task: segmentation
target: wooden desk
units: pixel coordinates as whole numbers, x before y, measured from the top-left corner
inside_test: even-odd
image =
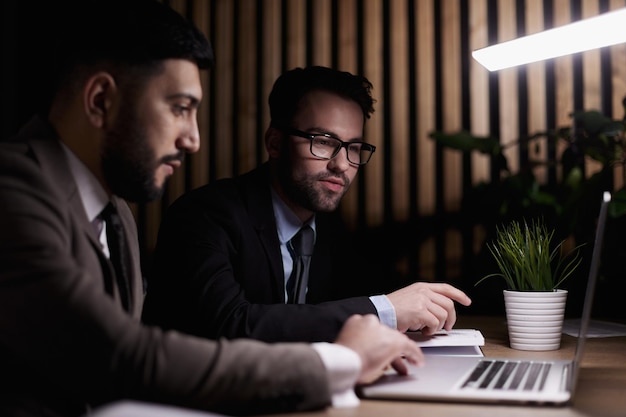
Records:
[[[412,416],[445,417],[453,416],[472,417],[502,416],[507,417],[558,417],[581,416],[626,417],[626,337],[587,339],[578,385],[572,405],[564,406],[519,406],[460,404],[410,401],[399,401],[361,400],[359,407],[344,409],[329,408],[323,411],[311,413],[283,414],[275,416],[324,417],[408,417]],[[509,348],[506,326],[504,319],[500,317],[462,317],[456,327],[461,328],[478,328],[487,339],[483,351],[486,356],[568,359],[574,358],[576,338],[563,335],[561,348],[555,351],[541,352],[533,352],[517,351]]]

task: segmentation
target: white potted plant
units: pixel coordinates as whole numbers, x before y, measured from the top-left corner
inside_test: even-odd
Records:
[[[477,284],[490,277],[502,277],[506,283],[507,289],[503,290],[510,344],[513,349],[528,350],[554,350],[560,347],[563,320],[568,291],[558,287],[571,275],[581,263],[579,245],[563,255],[564,241],[553,244],[554,230],[549,230],[541,220],[535,220],[530,223],[513,221],[507,225],[496,228],[496,239],[487,245],[499,268],[499,272],[490,274],[479,280]]]

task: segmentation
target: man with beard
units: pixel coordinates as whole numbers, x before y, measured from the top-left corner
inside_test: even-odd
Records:
[[[335,338],[342,325],[351,314],[375,314],[389,327],[403,331],[420,329],[428,334],[454,326],[456,318],[454,301],[467,305],[472,301],[461,291],[445,283],[415,283],[387,294],[370,293],[366,285],[373,270],[368,270],[372,264],[347,241],[341,226],[330,218],[362,165],[367,163],[376,149],[363,141],[364,123],[373,111],[372,84],[362,76],[315,66],[288,71],[276,80],[269,98],[271,122],[264,137],[269,161],[248,173],[233,179],[220,180],[190,192],[178,199],[167,212],[162,223],[155,253],[155,266],[149,277],[143,320],[210,338],[249,337],[266,341],[329,341]],[[301,289],[305,299],[290,301],[294,264],[292,239],[304,225],[313,230],[314,248],[310,262],[308,284]],[[379,275],[372,280],[382,281],[386,277]]]
[[[12,140],[0,144],[0,378],[1,416],[84,416],[98,405],[120,399],[146,400],[235,413],[268,413],[322,408],[337,399],[355,399],[352,387],[376,377],[389,363],[400,372],[407,372],[402,357],[418,365],[422,360],[421,351],[406,336],[379,324],[374,316],[351,316],[333,343],[267,345],[254,340],[212,341],[144,325],[140,322],[143,294],[136,229],[131,211],[124,199],[139,202],[159,197],[166,180],[181,163],[184,154],[198,151],[199,135],[196,114],[202,95],[199,70],[209,67],[213,59],[209,43],[200,31],[162,3],[149,0],[81,0],[59,14],[69,19],[56,21],[60,38],[57,56],[62,59],[48,111],[30,121]]]

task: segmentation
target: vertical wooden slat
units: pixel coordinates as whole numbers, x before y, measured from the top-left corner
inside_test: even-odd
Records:
[[[331,35],[332,31],[331,22],[331,10],[330,0],[315,0],[313,3],[313,15],[308,20],[308,24],[311,25],[311,30],[313,37],[312,43],[313,45],[313,65],[318,65],[331,67]]]
[[[573,110],[573,84],[574,80],[573,67],[573,61],[571,56],[565,56],[554,59],[555,77],[556,83],[555,87],[556,91],[556,107],[555,111],[556,121],[556,126],[566,126],[571,124],[570,114]],[[571,22],[570,5],[570,0],[554,0],[554,18],[553,27],[558,27]],[[561,155],[566,144],[560,141],[557,145],[557,156]],[[562,177],[562,173],[559,169],[557,172],[558,179]]]
[[[240,67],[238,74],[239,95],[237,113],[237,121],[239,137],[239,144],[240,154],[235,156],[239,158],[239,172],[246,172],[256,166],[256,129],[257,113],[256,102],[257,63],[256,54],[246,46],[254,45],[257,34],[256,21],[256,0],[239,0],[239,22],[240,32],[237,50]]]
[[[338,59],[338,70],[347,71],[353,73],[357,73],[357,43],[356,0],[338,0],[338,15],[337,17],[338,25],[337,29],[338,33],[337,47]]]
[[[228,177],[232,176],[232,169],[234,156],[232,152],[232,121],[235,116],[232,112],[232,92],[234,79],[233,75],[237,69],[233,68],[233,56],[235,48],[232,35],[233,9],[234,2],[226,1],[221,1],[216,4],[215,11],[216,38],[213,42],[216,56],[215,75],[217,80],[213,91],[217,98],[215,113],[215,130],[216,137],[211,139],[215,141],[215,154],[216,174],[217,178]]]
[[[442,64],[443,95],[442,100],[444,112],[442,120],[447,129],[452,131],[459,130],[462,125],[461,98],[460,37],[460,20],[458,2],[454,0],[441,0],[443,16],[442,46],[443,50]],[[461,168],[461,156],[458,152],[447,149],[444,153],[445,176],[444,180],[444,192],[445,210],[454,211],[460,207],[460,197],[462,193]]]
[[[409,214],[409,168],[408,152],[409,148],[408,111],[408,71],[407,54],[408,36],[406,15],[407,13],[406,2],[402,0],[392,0],[390,4],[390,54],[391,58],[390,67],[390,98],[393,105],[390,122],[391,126],[392,154],[391,180],[392,186],[391,194],[393,197],[392,214],[394,221],[407,221]]]
[[[516,81],[517,79],[517,68],[511,68],[499,71],[500,105],[499,114],[500,122],[500,139],[502,144],[506,146],[518,140],[518,94]],[[499,0],[498,5],[498,42],[508,41],[517,37],[517,33],[515,13],[516,9],[515,4],[515,0]],[[509,162],[509,168],[514,172],[518,172],[519,167],[518,158],[519,153],[517,146],[512,146],[505,150],[505,153]],[[497,115],[492,112],[492,116]]]
[[[583,76],[584,86],[583,90],[584,98],[584,108],[574,110],[592,109],[601,110],[601,97],[600,62],[600,50],[593,50],[582,53],[583,65]],[[599,5],[597,0],[584,0],[582,6],[582,19],[594,16],[599,15]],[[601,163],[588,157],[585,163],[585,173],[587,177],[600,170],[602,166]]]
[[[611,57],[611,62],[612,66],[611,71],[611,81],[613,88],[612,103],[613,101],[613,118],[618,119],[625,117],[624,112],[624,106],[623,101],[626,97],[626,44],[621,44],[610,47]],[[626,7],[626,0],[610,0],[610,9],[615,10]]]
[[[439,0],[424,0],[416,3],[415,13],[416,29],[417,83],[416,81],[417,114],[412,116],[417,118],[417,130],[413,139],[418,141],[417,152],[418,166],[414,169],[417,169],[418,187],[417,200],[418,212],[425,216],[435,214],[435,168],[434,164],[435,144],[427,135],[435,129],[435,115],[434,108],[435,96],[434,33],[434,2]],[[436,278],[434,262],[435,258],[435,244],[433,238],[428,238],[419,248],[418,260],[421,267],[420,277],[431,281]]]
[[[527,65],[528,123],[527,130],[529,134],[546,130],[546,71],[545,62],[538,62]],[[526,34],[529,35],[540,32],[544,30],[544,26],[543,5],[537,1],[526,2]],[[547,144],[547,140],[540,140],[528,149],[529,155],[529,159],[534,160],[546,161],[548,153]],[[535,170],[535,174],[539,183],[547,183],[548,173],[547,167],[542,167]]]
[[[209,113],[211,110],[209,104],[209,98],[211,91],[211,87],[209,83],[209,70],[201,70],[201,82],[203,86],[203,99],[200,107],[198,111],[198,124],[200,136],[200,150],[188,158],[193,162],[192,181],[192,187],[195,188],[205,184],[209,175],[209,148],[208,144],[209,140],[208,134],[209,130]],[[193,4],[194,13],[193,18],[194,22],[203,33],[209,38],[210,7],[208,3],[200,0],[196,0]]]
[[[280,24],[281,20],[281,0],[264,0],[262,3],[264,20],[263,25],[263,43],[262,41],[263,50],[261,55],[262,65],[262,104],[263,102],[262,115],[263,125],[261,130],[265,131],[269,125],[270,121],[269,110],[267,102],[272,87],[276,79],[281,73],[281,30]]]
[[[461,22],[458,2],[454,0],[441,0],[442,12],[442,46],[443,50],[442,61],[442,101],[444,112],[442,119],[447,129],[455,131],[462,128],[461,90],[460,31]],[[443,161],[445,174],[443,179],[444,189],[444,206],[446,212],[454,212],[459,210],[461,201],[462,189],[462,156],[459,152],[451,150],[444,150]],[[458,275],[459,261],[462,255],[462,239],[459,229],[448,229],[445,238],[445,261],[447,273]],[[437,277],[442,280],[447,277]]]
[[[365,168],[367,172],[366,190],[368,203],[366,207],[366,218],[369,225],[379,225],[382,221],[384,215],[383,210],[383,152],[382,148],[383,134],[383,119],[382,121],[383,108],[386,104],[383,100],[383,81],[381,57],[380,53],[382,46],[382,23],[381,19],[382,9],[382,2],[375,0],[363,0],[364,13],[363,24],[365,29],[363,34],[364,52],[364,75],[371,81],[374,86],[373,92],[377,101],[374,116],[368,122],[368,126],[365,133],[365,140],[377,146],[378,148],[372,160]]]
[[[282,11],[286,14],[287,20],[287,43],[286,47],[287,51],[287,69],[306,66],[306,27],[307,23],[306,8],[306,1],[289,1],[287,4],[287,10]]]
[[[419,189],[418,194],[418,211],[424,215],[432,215],[435,211],[435,174],[434,160],[435,144],[427,135],[435,129],[435,115],[434,111],[435,93],[434,87],[435,83],[434,50],[434,7],[433,2],[438,0],[418,1],[416,9],[417,34],[416,51],[418,64],[417,99],[417,109],[418,129],[416,133],[416,140],[418,140],[418,153],[419,157],[418,172]]]
[[[612,102],[613,113],[612,118],[617,119],[626,118],[626,103],[623,101],[626,100],[626,44],[612,46],[610,49],[611,65],[611,83],[613,87],[613,93],[611,98]],[[615,189],[620,189],[626,186],[626,175],[623,165],[615,168],[614,183]],[[609,6],[611,11],[626,7],[626,0],[611,0]]]
[[[583,90],[584,98],[584,109],[601,109],[601,105],[600,94],[601,88],[599,76],[600,64],[600,50],[587,51],[582,53],[583,63],[583,76],[584,86]],[[582,3],[582,20],[599,14],[599,6],[597,0],[584,0]]]
[[[339,0],[337,7],[337,22],[339,22],[337,29],[337,70],[346,71],[357,74],[357,51],[358,47],[357,36],[357,25],[356,0]],[[352,184],[350,189],[343,199],[341,205],[341,209],[347,222],[349,227],[354,228],[357,226],[358,200],[358,188],[359,182],[364,175],[363,171],[369,171],[373,163],[379,157],[378,153],[375,153],[372,160],[368,166],[360,168],[359,173]],[[369,131],[372,118],[365,123],[365,136],[364,140],[368,141],[372,136]],[[380,116],[376,110],[372,116],[373,120]],[[374,89],[373,94],[375,97],[378,91]],[[373,108],[378,109],[376,102]]]
[[[489,71],[472,58],[469,69],[470,73],[470,114],[471,132],[475,135],[486,137],[490,135],[489,128]],[[487,0],[473,0],[469,9],[470,29],[469,49],[474,50],[488,46],[487,15]],[[472,185],[490,181],[490,156],[475,153],[471,156],[472,172]],[[484,234],[479,226],[473,229],[474,237],[472,244],[472,253],[478,253],[483,250]]]
[[[611,69],[611,81],[613,88],[612,103],[613,101],[613,118],[618,119],[625,117],[624,112],[624,106],[623,101],[626,96],[626,44],[614,45],[610,48],[612,68]],[[615,10],[626,7],[626,0],[610,0],[610,10]]]
[[[573,109],[584,109],[584,86],[583,71],[582,54],[572,54],[573,68],[573,99]],[[571,0],[571,17],[573,22],[582,19],[582,7],[581,5],[583,0]]]
[[[393,144],[391,120],[394,109],[394,105],[391,96],[391,91],[390,82],[392,69],[391,68],[391,47],[390,32],[391,34],[390,2],[384,2],[382,5],[382,46],[381,55],[383,80],[382,89],[382,99],[386,105],[382,109],[383,121],[383,135],[382,139],[383,145],[383,187],[383,225],[391,225],[393,221],[393,176],[392,172],[393,166]]]
[[[489,72],[476,61],[472,59],[470,63],[470,98],[471,130],[473,134],[480,136],[487,136],[490,134],[489,129],[489,99],[488,88]],[[476,50],[488,46],[487,25],[487,0],[473,0],[469,11],[470,15],[470,50]],[[475,184],[488,181],[490,176],[490,156],[474,153],[471,160],[472,166],[472,183]]]

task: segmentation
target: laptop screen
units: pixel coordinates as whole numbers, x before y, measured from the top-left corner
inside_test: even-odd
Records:
[[[573,367],[573,374],[571,380],[571,389],[574,393],[577,383],[579,370],[582,359],[590,318],[597,278],[599,271],[600,261],[607,215],[608,205],[611,199],[611,193],[606,190],[603,194],[603,198],[600,209],[596,231],[589,274],[583,308],[581,316],[581,321]]]

